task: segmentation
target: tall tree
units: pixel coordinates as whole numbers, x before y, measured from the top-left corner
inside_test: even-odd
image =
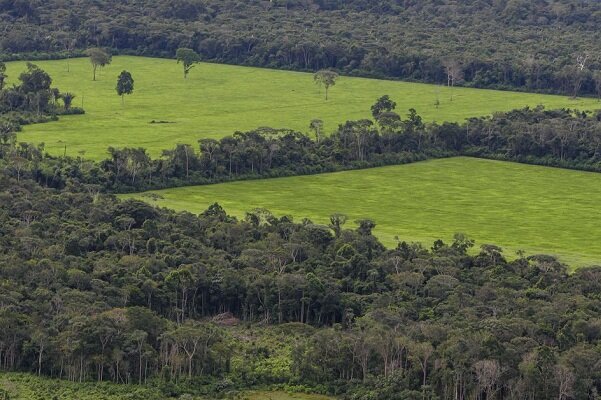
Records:
[[[339,76],[336,72],[328,70],[320,70],[314,74],[314,81],[317,85],[325,87],[325,96],[326,102],[328,99],[328,94],[329,88],[335,85],[339,77]]]
[[[454,88],[455,84],[462,79],[463,75],[463,68],[460,62],[454,59],[447,59],[443,61],[444,68],[447,75],[447,87]],[[453,101],[453,93],[451,90],[451,96],[450,100]]]
[[[102,49],[98,48],[90,48],[86,52],[90,59],[90,61],[93,67],[93,80],[96,81],[96,74],[98,67],[102,68],[110,64],[112,60],[112,56],[107,52]]]
[[[123,70],[118,77],[117,83],[116,90],[119,96],[121,96],[123,106],[124,102],[124,96],[132,94],[134,90],[134,80],[130,72]]]
[[[3,90],[5,83],[6,77],[7,79],[6,70],[6,65],[2,62],[0,60],[0,90]]]
[[[182,62],[184,74],[184,78],[186,79],[190,71],[196,64],[200,62],[200,57],[194,50],[187,48],[178,48],[176,52],[176,59],[178,64]]]
[[[396,107],[396,102],[390,99],[390,95],[384,95],[377,100],[372,106],[371,109],[372,115],[376,121],[384,113],[388,112],[392,112]]]
[[[584,80],[588,71],[587,63],[589,58],[589,54],[585,54],[576,56],[576,61],[573,70],[573,77],[572,75],[574,89],[573,94],[573,98],[576,98],[578,95],[582,86]]]
[[[317,144],[321,141],[321,137],[323,132],[324,124],[322,120],[318,119],[314,119],[310,122],[309,129],[314,132],[316,139]]]
[[[69,93],[71,92],[62,93],[60,97],[62,98],[65,110],[70,110],[74,99],[76,97],[75,94]]]

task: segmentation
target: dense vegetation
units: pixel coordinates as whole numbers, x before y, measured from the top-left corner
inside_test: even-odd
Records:
[[[162,400],[175,399],[178,393],[169,393],[153,385],[148,385],[135,387],[117,384],[106,381],[102,382],[87,382],[83,383],[63,381],[22,373],[11,373],[1,372],[0,377],[0,397],[5,400],[39,400],[43,399],[78,400]],[[255,390],[249,391],[241,391],[229,390],[221,394],[224,397],[242,400],[331,400],[331,398],[322,395],[310,394],[292,391],[289,387],[287,391],[279,390],[259,391]],[[205,400],[213,397],[207,396],[193,396],[186,394],[180,397],[183,400],[189,400],[200,399]]]
[[[46,154],[43,144],[23,144],[18,133],[22,125],[56,119],[56,115],[84,112],[72,106],[75,93],[59,93],[46,72],[32,64],[9,86],[4,65],[0,63],[0,386],[0,397],[68,398],[85,386],[86,395],[147,399],[239,396],[242,390],[256,387],[337,395],[349,400],[428,399],[600,399],[601,386],[601,267],[581,267],[572,273],[553,256],[524,254],[506,258],[500,246],[486,243],[475,250],[473,240],[460,232],[449,241],[435,240],[431,247],[400,240],[388,249],[374,236],[375,222],[364,217],[351,227],[344,214],[332,214],[327,223],[276,216],[261,208],[234,219],[217,202],[198,215],[155,208],[138,200],[120,200],[110,193],[176,186],[346,170],[465,155],[601,172],[601,113],[529,108],[456,122],[430,123],[412,107],[405,116],[397,113],[394,99],[384,95],[371,107],[371,118],[349,120],[333,131],[317,118],[310,122],[310,135],[291,129],[258,128],[219,138],[198,137],[198,143],[180,143],[156,157],[144,148],[109,147],[109,159],[98,161]],[[92,80],[99,79],[113,52],[177,58],[186,80],[199,59],[221,62],[321,72],[323,90],[333,85],[334,69],[342,73],[444,83],[452,97],[454,85],[594,95],[601,96],[600,24],[601,3],[575,0],[416,1],[410,0],[188,0],[166,1],[0,0],[0,60],[89,55]],[[111,95],[131,93],[136,76],[136,94],[148,88],[128,67]],[[171,121],[149,118],[147,123],[166,124]],[[437,93],[430,105],[443,108]],[[155,82],[168,79],[156,69]],[[69,380],[65,385],[41,377]],[[33,379],[36,393],[26,386]]]
[[[13,135],[25,124],[44,122],[57,119],[56,114],[81,114],[83,110],[71,107],[72,93],[61,93],[58,89],[51,87],[52,79],[49,74],[34,64],[27,63],[25,71],[20,73],[18,77],[18,84],[8,85],[6,70],[6,65],[0,61],[0,143],[7,145]]]
[[[14,58],[27,51],[41,57],[78,54],[89,46],[105,46],[120,52],[169,57],[173,57],[178,47],[188,47],[199,52],[204,60],[248,65],[307,70],[334,68],[346,73],[493,88],[519,88],[552,92],[597,94],[601,89],[599,73],[600,61],[595,55],[600,53],[601,4],[594,1],[566,0],[531,1],[527,0],[470,1],[436,0],[421,1],[393,0],[255,0],[251,1],[219,0],[163,0],[125,1],[111,0],[90,3],[82,0],[1,0],[0,5],[0,49],[6,58]]]
[[[0,354],[2,370],[23,370],[74,381],[101,380],[135,384],[153,383],[171,394],[193,387],[209,390],[286,383],[324,392],[339,393],[354,399],[391,398],[403,399],[482,396],[512,398],[594,398],[601,387],[600,365],[601,269],[583,268],[568,276],[565,267],[551,257],[538,256],[507,262],[497,246],[485,245],[477,256],[466,255],[473,242],[460,234],[448,245],[438,240],[430,250],[416,244],[403,243],[387,251],[372,234],[374,223],[364,219],[356,230],[345,230],[343,216],[333,215],[329,227],[274,217],[266,213],[250,213],[242,222],[228,217],[217,204],[198,216],[159,210],[137,201],[120,202],[107,195],[91,195],[82,187],[65,190],[43,189],[30,180],[17,181],[4,175],[0,176],[0,279],[3,306],[0,310]],[[260,324],[278,324],[289,340],[276,340],[277,345],[244,344]],[[275,360],[273,346],[289,346]],[[239,319],[244,324],[236,329],[226,327]]]

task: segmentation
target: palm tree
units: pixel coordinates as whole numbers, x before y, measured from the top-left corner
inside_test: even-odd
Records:
[[[73,100],[76,96],[73,94],[68,92],[62,94],[61,97],[63,101],[65,110],[70,110]]]

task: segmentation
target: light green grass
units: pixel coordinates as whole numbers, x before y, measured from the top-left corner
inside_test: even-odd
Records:
[[[326,102],[319,88],[314,84],[312,74],[214,64],[200,64],[193,69],[186,81],[183,77],[182,67],[173,60],[122,56],[113,58],[113,63],[100,72],[98,81],[93,82],[90,63],[86,58],[71,60],[69,73],[66,60],[35,62],[52,75],[56,87],[77,94],[74,104],[85,108],[87,115],[63,117],[58,122],[26,127],[18,140],[44,143],[51,153],[62,154],[66,146],[67,155],[77,156],[85,153],[86,158],[105,159],[107,147],[144,146],[154,156],[177,143],[195,144],[199,138],[211,137],[216,138],[231,134],[238,130],[249,130],[261,126],[288,128],[305,131],[311,119],[319,118],[325,121],[326,131],[332,131],[345,120],[370,117],[370,107],[380,95],[389,94],[398,104],[397,111],[404,115],[409,108],[414,108],[428,121],[461,121],[468,117],[486,115],[493,112],[543,104],[549,108],[566,107],[584,109],[596,109],[601,104],[593,99],[573,100],[565,97],[523,93],[460,88],[450,89],[443,86],[343,77],[331,90],[330,100]],[[117,75],[125,69],[131,72],[135,80],[135,94],[127,97],[123,108],[115,90]],[[9,79],[14,82],[25,67],[23,62],[8,63]],[[173,122],[169,124],[149,124],[153,119]],[[441,104],[438,110],[434,106],[438,94]]]
[[[508,256],[513,258],[517,250],[525,250],[528,254],[543,253],[559,255],[565,261],[575,266],[601,262],[601,174],[470,158],[460,157],[396,166],[309,176],[238,182],[214,185],[179,188],[153,192],[163,197],[154,201],[146,193],[132,196],[158,205],[198,213],[214,202],[218,202],[231,214],[241,216],[253,208],[267,208],[277,215],[288,214],[299,220],[308,216],[318,223],[326,223],[329,215],[338,212],[346,213],[352,221],[363,218],[371,218],[378,224],[375,233],[386,245],[394,245],[396,236],[403,240],[424,242],[428,247],[436,239],[450,240],[455,232],[463,232],[476,240],[478,245],[491,243],[503,246]]]

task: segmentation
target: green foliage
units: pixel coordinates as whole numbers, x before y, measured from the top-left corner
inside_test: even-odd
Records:
[[[37,400],[41,399],[48,400],[95,400],[99,399],[114,400],[120,400],[124,399],[131,400],[161,400],[166,399],[160,390],[148,387],[135,388],[107,383],[77,383],[47,379],[25,374],[7,373],[0,373],[0,400]]]
[[[124,95],[129,95],[133,93],[134,89],[134,80],[130,72],[123,70],[118,77],[116,89],[118,95],[121,96],[123,102]]]
[[[112,55],[106,51],[102,49],[98,48],[89,48],[86,52],[92,65],[93,69],[93,80],[96,81],[96,74],[98,68],[102,68],[108,65],[112,62]]]
[[[29,62],[25,64],[26,70],[18,74],[18,82],[9,87],[5,87],[3,79],[6,78],[4,63],[0,65],[0,141],[7,145],[10,136],[21,130],[21,125],[46,122],[57,119],[56,114],[76,114],[83,113],[82,109],[71,108],[71,101],[74,95],[69,93],[62,95],[58,89],[51,87],[52,79],[49,74],[38,66]],[[59,98],[64,100],[64,107],[60,107],[58,103]]]
[[[198,54],[194,50],[187,48],[178,48],[176,52],[176,58],[178,65],[180,62],[183,66],[184,76],[187,80],[188,75],[190,71],[196,64],[200,62],[200,58]]]
[[[430,0],[403,2],[396,0],[291,0],[242,2],[234,0],[145,0],[125,3],[117,0],[105,0],[91,11],[74,0],[53,0],[41,2],[8,0],[0,3],[0,31],[7,32],[0,42],[0,50],[11,58],[30,51],[36,55],[68,54],[90,43],[128,53],[171,58],[182,44],[198,53],[204,60],[266,67],[303,70],[336,69],[347,74],[356,74],[493,88],[509,88],[561,92],[572,95],[577,87],[580,92],[596,94],[594,72],[601,65],[592,56],[600,53],[600,6],[598,2],[573,0],[523,1]],[[591,56],[583,70],[578,67],[576,59],[586,53]]]
[[[383,114],[393,112],[396,107],[396,103],[391,99],[389,95],[384,95],[377,100],[371,108],[373,118],[376,120],[379,120]]]
[[[21,80],[20,90],[27,94],[43,92],[44,91],[49,91],[52,83],[52,78],[51,80],[50,75],[37,66],[31,63],[27,63],[27,71],[22,73],[19,77],[20,82]]]
[[[0,61],[0,90],[3,90],[6,82],[7,77],[6,72],[6,65],[4,62]]]
[[[336,72],[328,70],[320,70],[314,74],[314,82],[325,89],[325,100],[328,101],[328,94],[329,88],[335,85],[339,77],[339,76]]]
[[[459,234],[448,244],[438,239],[430,249],[403,241],[387,250],[372,234],[378,227],[363,215],[356,230],[344,225],[344,216],[331,217],[333,231],[307,220],[295,223],[291,217],[277,217],[263,209],[251,212],[244,221],[230,217],[216,204],[197,215],[157,209],[136,200],[123,201],[98,192],[97,186],[72,180],[65,189],[46,189],[11,169],[40,160],[35,148],[19,147],[20,160],[1,158],[6,173],[0,173],[0,265],[0,289],[4,305],[0,311],[0,343],[6,343],[2,371],[34,372],[71,382],[49,381],[55,394],[68,399],[83,388],[85,395],[121,394],[122,398],[219,397],[240,395],[240,390],[258,386],[313,390],[359,399],[386,398],[444,397],[444,387],[462,387],[468,397],[490,397],[490,393],[532,393],[537,398],[549,398],[565,389],[580,399],[601,384],[599,369],[589,367],[600,364],[601,272],[599,267],[580,268],[572,274],[552,256],[536,255],[507,261],[500,246],[487,244],[476,254],[467,254],[473,241]],[[35,381],[23,397],[47,387]],[[485,160],[492,166],[523,168]],[[575,184],[586,186],[575,174],[569,176]],[[411,164],[415,170],[433,164]]]
[[[371,118],[370,107],[382,94],[388,94],[397,105],[396,110],[401,114],[414,107],[426,122],[441,121],[461,122],[469,117],[477,117],[511,109],[544,104],[548,109],[563,108],[595,109],[600,106],[596,99],[571,99],[564,97],[522,93],[455,88],[450,102],[451,88],[411,83],[345,77],[336,83],[335,94],[326,102],[313,81],[313,75],[274,70],[247,68],[215,64],[196,64],[197,73],[189,75],[187,81],[181,80],[179,67],[171,60],[118,56],[105,69],[104,76],[117,76],[123,69],[131,72],[136,81],[137,94],[130,99],[127,107],[121,107],[119,99],[115,95],[115,83],[113,79],[101,79],[95,82],[88,78],[88,62],[85,58],[39,62],[38,65],[50,74],[56,86],[77,95],[76,103],[90,113],[76,118],[61,119],[57,123],[26,127],[20,137],[19,141],[45,143],[45,149],[56,156],[66,154],[76,158],[84,150],[86,158],[100,161],[106,158],[108,145],[118,148],[144,146],[150,156],[157,157],[164,150],[174,147],[178,142],[196,146],[198,139],[218,139],[239,131],[253,130],[260,126],[288,128],[306,133],[311,119],[320,119],[324,123],[319,135],[324,138],[346,121]],[[26,63],[7,63],[9,77],[16,78]],[[435,89],[440,91],[440,107],[434,107]],[[160,125],[151,121],[164,121]]]

